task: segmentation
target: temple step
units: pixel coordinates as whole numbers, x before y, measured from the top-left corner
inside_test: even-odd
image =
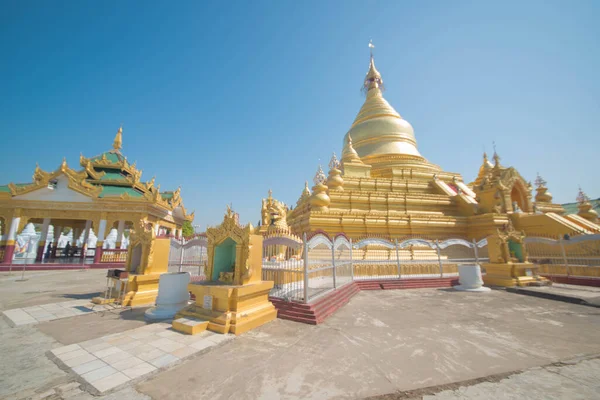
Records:
[[[172,324],[173,329],[186,334],[194,335],[205,331],[208,327],[209,321],[192,318],[188,317],[185,317],[174,320]]]

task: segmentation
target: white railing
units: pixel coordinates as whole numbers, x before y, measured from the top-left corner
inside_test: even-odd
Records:
[[[263,276],[263,280],[275,281],[271,296],[299,302],[310,302],[329,292],[354,281],[368,280],[453,277],[458,276],[458,264],[487,262],[487,240],[469,242],[463,239],[450,239],[442,241],[434,241],[422,239],[409,239],[401,242],[375,238],[367,238],[354,243],[344,235],[340,234],[332,239],[322,233],[316,233],[309,241],[305,235],[301,238],[290,235],[283,237],[268,237],[264,242]]]

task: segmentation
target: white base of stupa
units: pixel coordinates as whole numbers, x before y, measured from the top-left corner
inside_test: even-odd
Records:
[[[459,281],[460,285],[454,286],[454,290],[455,289],[459,291],[478,292],[487,292],[492,289],[483,286],[483,281],[481,273],[481,267],[477,264],[468,264],[466,265],[458,265],[459,275]]]

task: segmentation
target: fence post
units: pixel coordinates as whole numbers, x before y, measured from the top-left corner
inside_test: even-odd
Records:
[[[398,277],[400,280],[401,276],[401,265],[399,255],[399,247],[397,237],[395,240],[395,248],[397,261]]]
[[[307,237],[306,233],[303,233],[304,258],[304,266],[303,270],[304,278],[304,285],[303,289],[304,295],[304,303],[308,303],[308,295],[309,279],[308,270],[309,266],[308,247]]]
[[[353,247],[352,240],[351,238],[349,239],[350,245],[350,259],[351,277],[352,281],[354,281],[354,275],[353,256]]]
[[[183,242],[184,240],[182,235],[181,240],[180,256],[180,260],[179,271],[181,273],[183,268],[184,254],[184,247]]]
[[[559,239],[559,242],[561,249],[563,260],[566,270],[567,277],[569,277],[569,269],[568,262],[565,249],[564,243],[564,239]]]
[[[475,260],[476,264],[479,264],[479,260],[477,244],[475,237],[472,241],[473,245]]]
[[[331,243],[332,245],[332,259],[333,277],[333,288],[336,289],[336,273],[335,254],[335,239],[333,239]]]
[[[440,273],[440,277],[443,277],[443,265],[442,265],[440,249],[438,240],[436,240],[435,243],[438,258]]]

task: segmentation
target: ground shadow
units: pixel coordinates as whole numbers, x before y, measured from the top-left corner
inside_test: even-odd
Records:
[[[62,294],[59,296],[66,299],[79,300],[91,299],[94,297],[102,296],[105,294],[102,292],[92,292],[94,293],[73,294]]]

